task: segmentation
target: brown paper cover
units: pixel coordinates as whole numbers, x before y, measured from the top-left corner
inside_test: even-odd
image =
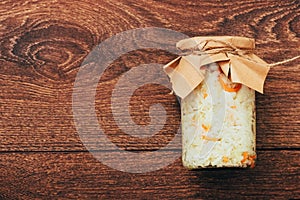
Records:
[[[191,92],[204,80],[205,74],[205,70],[201,70],[200,67],[211,63],[218,63],[225,75],[231,74],[231,81],[237,83],[243,84],[263,94],[263,85],[270,68],[269,65],[253,53],[255,47],[255,43],[254,39],[244,37],[228,36],[214,36],[210,37],[196,37],[182,40],[177,43],[177,47],[182,50],[190,50],[191,52],[184,56],[179,57],[164,66],[164,70],[170,78],[174,92],[183,99]]]

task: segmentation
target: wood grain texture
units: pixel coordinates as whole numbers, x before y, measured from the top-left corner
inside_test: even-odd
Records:
[[[178,159],[171,165],[161,170],[149,173],[139,174],[133,174],[117,171],[103,165],[96,160],[88,153],[81,152],[75,153],[53,153],[49,155],[42,153],[25,153],[1,154],[0,164],[2,168],[0,190],[4,197],[11,199],[31,199],[35,198],[42,199],[78,199],[76,198],[93,199],[101,198],[110,199],[130,199],[134,198],[147,199],[190,199],[194,198],[213,199],[270,199],[274,198],[279,199],[295,199],[300,198],[299,185],[297,184],[291,185],[292,182],[296,183],[300,177],[298,159],[300,155],[299,151],[278,151],[275,156],[273,151],[258,151],[259,157],[258,166],[254,169],[210,169],[194,171],[182,170],[181,161]]]
[[[173,1],[169,0],[158,1],[112,0],[73,1],[49,0],[3,0],[0,5],[0,165],[2,174],[0,176],[0,199],[52,199],[56,196],[67,199],[117,198],[121,195],[129,199],[170,198],[222,199],[251,198],[269,199],[276,195],[279,199],[300,198],[299,178],[300,122],[300,64],[298,60],[271,69],[265,84],[265,95],[257,94],[256,99],[257,123],[257,147],[259,151],[259,161],[254,171],[233,169],[194,171],[186,171],[181,165],[179,160],[167,168],[155,172],[137,175],[120,172],[109,168],[97,161],[87,151],[76,129],[72,109],[72,94],[76,76],[82,63],[87,56],[98,44],[116,34],[136,28],[151,27],[168,28],[191,36],[220,35],[236,35],[256,38],[256,54],[270,63],[280,61],[300,54],[300,0],[279,1],[275,0],[242,0],[238,1],[230,0]],[[102,76],[97,88],[95,107],[99,123],[110,140],[123,150],[138,152],[157,150],[168,144],[173,138],[180,124],[180,111],[178,102],[168,89],[162,86],[150,84],[143,86],[134,92],[129,105],[130,117],[123,116],[125,123],[131,119],[138,125],[150,125],[149,108],[156,103],[162,104],[166,111],[167,118],[161,130],[151,137],[145,138],[132,137],[118,127],[111,110],[112,105],[111,98],[113,90],[122,76],[138,65],[150,63],[166,64],[175,56],[165,51],[150,49],[141,49],[123,55],[112,63]],[[98,151],[102,150],[92,136],[87,142],[92,149]],[[129,87],[125,85],[118,95],[123,96],[128,95]],[[155,112],[154,116],[161,117],[163,112]],[[140,132],[141,136],[149,136],[149,132]],[[180,151],[175,145],[173,149]]]

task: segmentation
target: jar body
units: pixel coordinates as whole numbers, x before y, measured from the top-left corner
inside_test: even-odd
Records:
[[[255,95],[255,91],[244,85],[232,83],[221,71],[220,67],[215,63],[205,66],[206,74],[204,81],[185,98],[181,101],[182,133],[182,143],[183,147],[182,156],[183,165],[190,169],[213,167],[245,167],[249,166],[254,167],[256,155],[255,151],[256,145]]]

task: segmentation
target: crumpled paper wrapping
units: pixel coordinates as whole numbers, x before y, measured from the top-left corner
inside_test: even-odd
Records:
[[[164,70],[169,77],[174,91],[179,97],[184,98],[191,92],[204,80],[205,74],[205,69],[200,69],[200,67],[214,62],[218,63],[224,74],[228,77],[230,75],[231,82],[243,84],[263,94],[263,85],[270,68],[268,64],[253,53],[255,47],[255,43],[254,39],[244,37],[226,36],[213,36],[211,37],[195,37],[179,41],[176,46],[183,51],[189,51],[186,55],[177,58],[164,66]]]

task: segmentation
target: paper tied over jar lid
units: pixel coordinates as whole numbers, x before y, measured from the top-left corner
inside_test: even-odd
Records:
[[[205,69],[200,69],[200,67],[211,63],[218,63],[224,74],[228,77],[230,75],[231,82],[243,84],[263,94],[263,85],[270,68],[268,64],[253,53],[255,46],[255,40],[250,38],[231,36],[213,36],[211,37],[195,37],[179,41],[176,45],[179,49],[183,51],[185,55],[179,57],[164,66],[164,70],[169,77],[172,84],[172,87],[175,93],[182,98],[184,98],[191,92],[204,80],[206,71]]]

